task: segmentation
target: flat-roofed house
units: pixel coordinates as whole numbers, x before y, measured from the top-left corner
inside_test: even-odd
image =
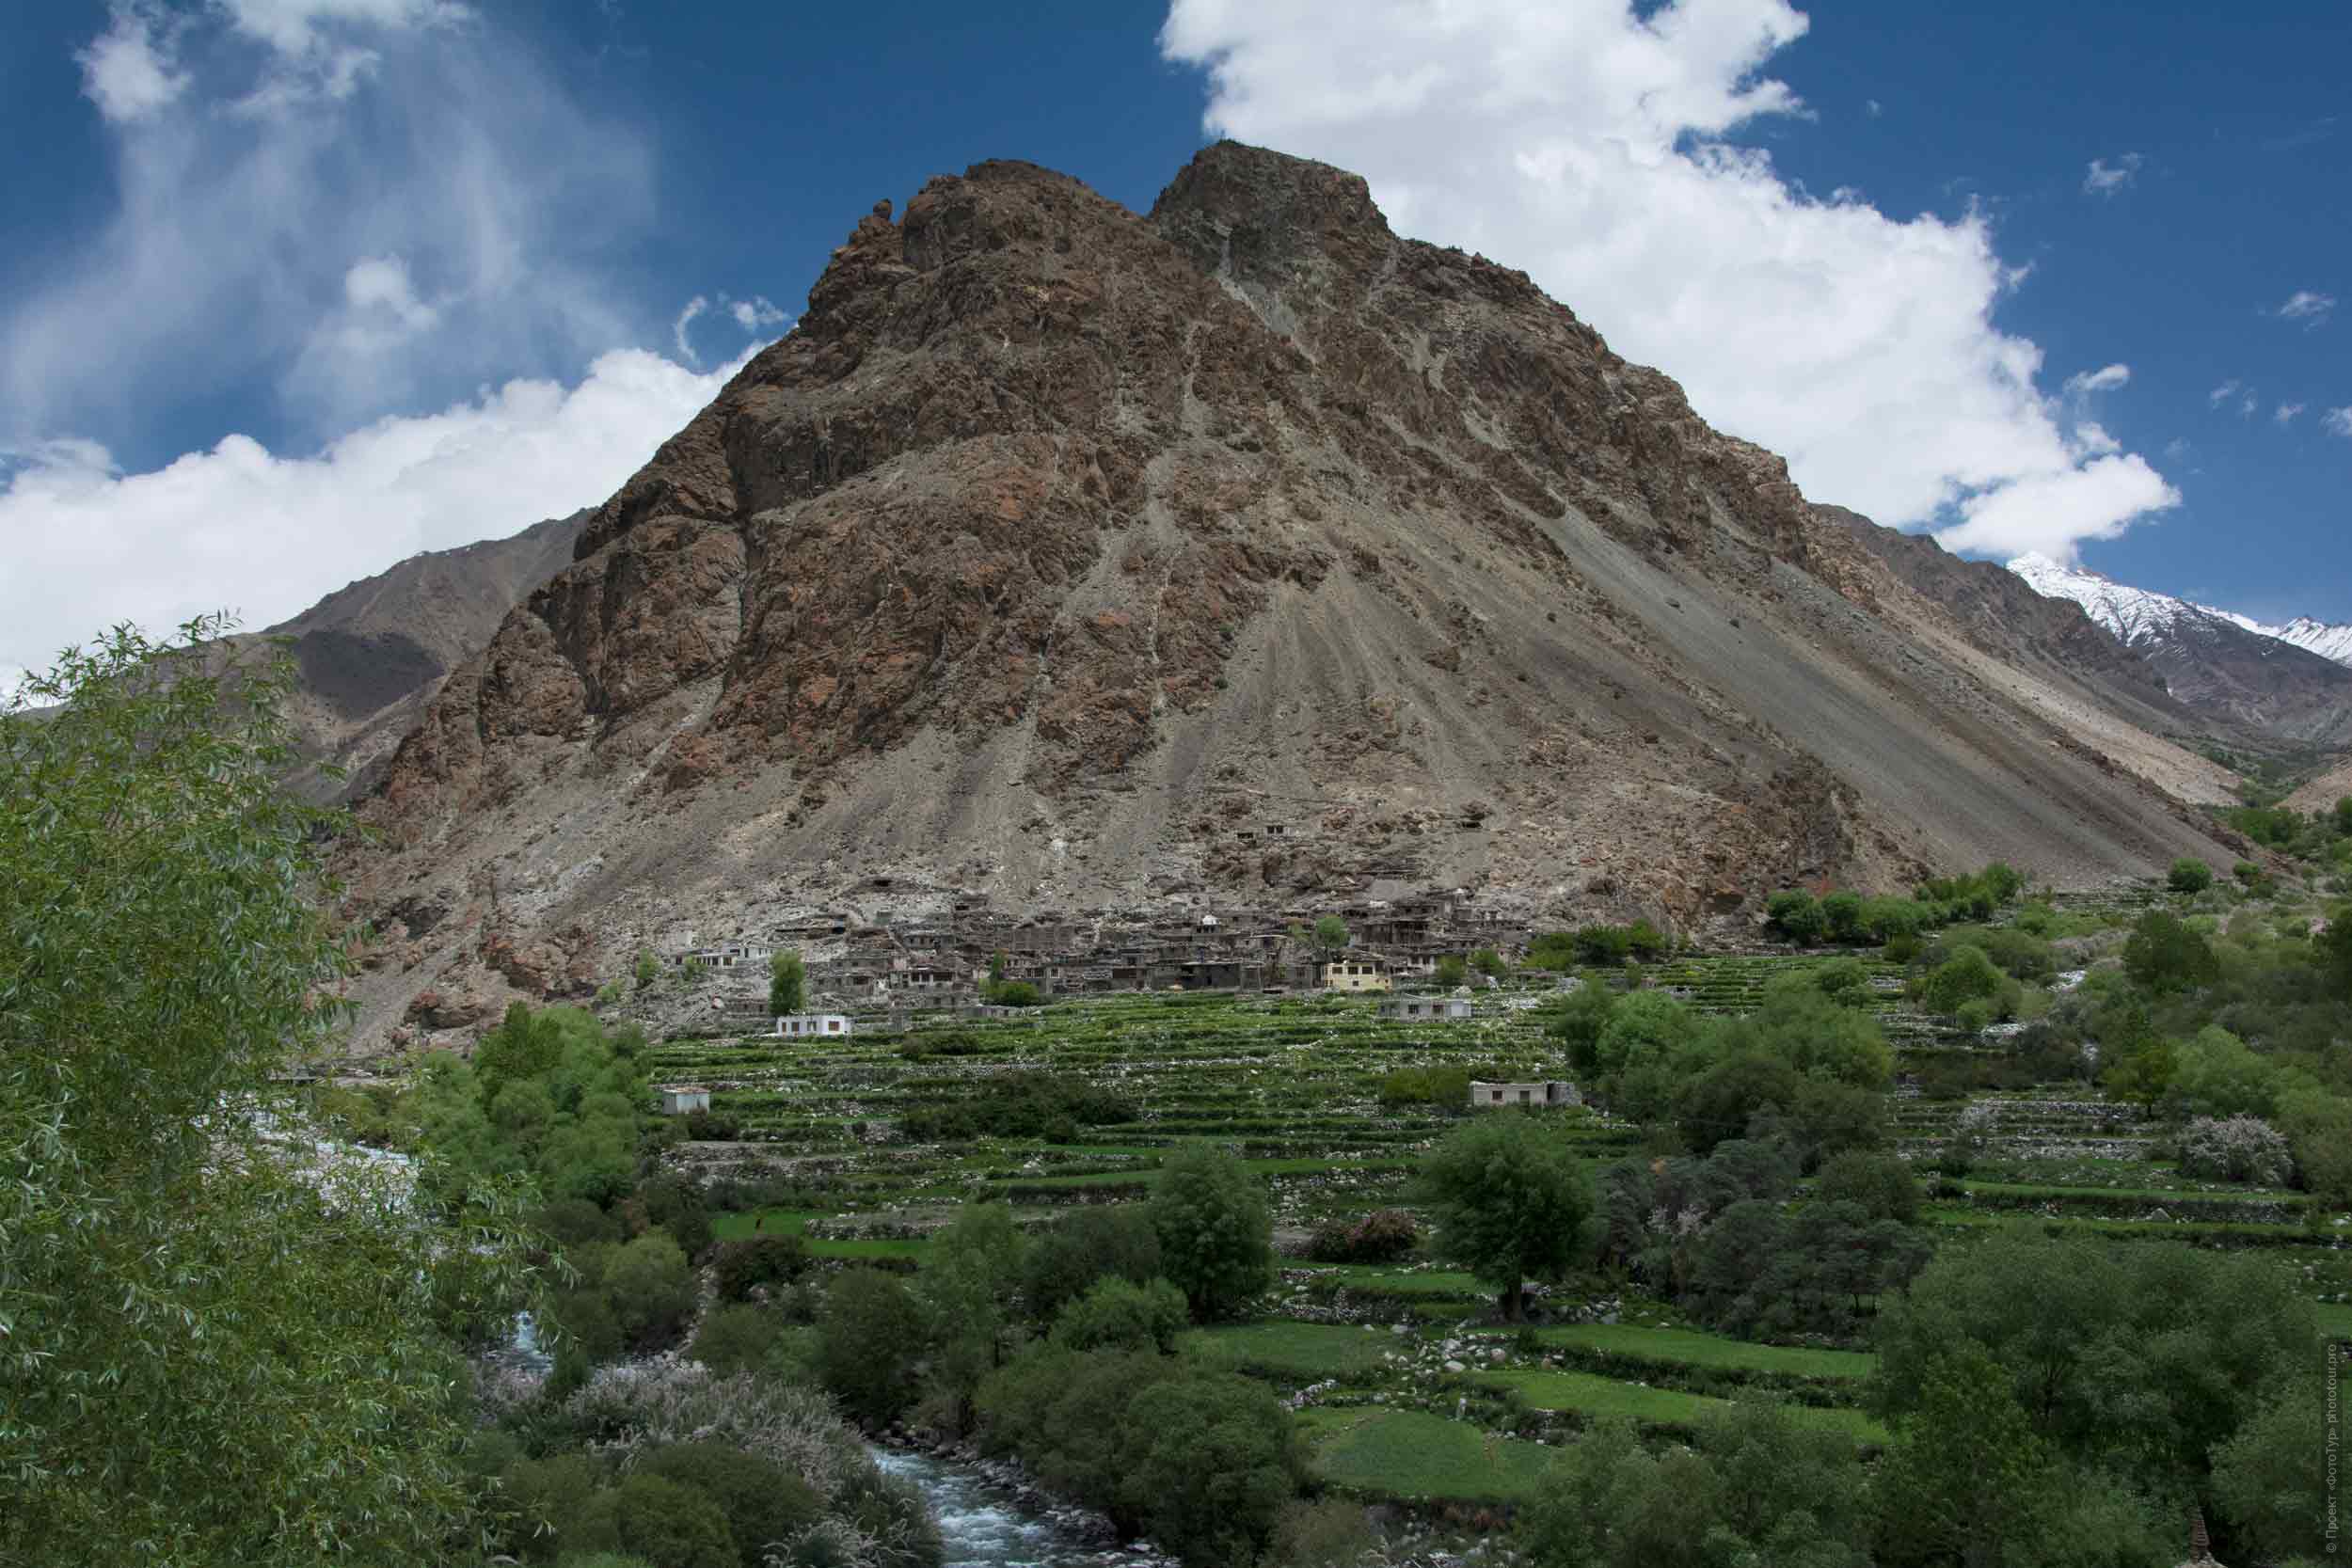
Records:
[[[1513,1105],[1540,1106],[1570,1106],[1582,1104],[1575,1084],[1558,1081],[1525,1083],[1495,1083],[1472,1081],[1469,1088],[1469,1105],[1474,1109],[1489,1109]]]

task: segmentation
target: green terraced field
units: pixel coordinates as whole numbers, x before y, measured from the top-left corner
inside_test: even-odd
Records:
[[[1729,1409],[1729,1401],[1569,1370],[1506,1370],[1472,1373],[1476,1381],[1515,1392],[1533,1409],[1568,1414],[1586,1418],[1622,1417],[1648,1425],[1691,1429],[1710,1413]],[[1846,1433],[1859,1441],[1877,1444],[1886,1441],[1885,1430],[1860,1410],[1843,1407],[1819,1407],[1791,1404],[1787,1407],[1799,1422]]]
[[[1774,1373],[1804,1378],[1856,1379],[1868,1375],[1877,1359],[1867,1353],[1755,1344],[1692,1330],[1596,1323],[1539,1328],[1533,1333],[1544,1347],[1574,1347],[1648,1365]]]
[[[1183,1352],[1247,1371],[1302,1381],[1359,1376],[1381,1370],[1385,1358],[1395,1354],[1395,1335],[1355,1327],[1291,1322],[1267,1322],[1195,1330],[1183,1337]]]
[[[1520,1502],[1534,1495],[1555,1453],[1549,1448],[1423,1412],[1362,1406],[1305,1410],[1299,1419],[1311,1448],[1312,1469],[1328,1484],[1379,1497],[1502,1503]]]

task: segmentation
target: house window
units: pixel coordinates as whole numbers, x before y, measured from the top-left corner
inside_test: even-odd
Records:
[[[1491,1099],[1494,1103],[1503,1103],[1504,1094],[1502,1089],[1492,1091]]]

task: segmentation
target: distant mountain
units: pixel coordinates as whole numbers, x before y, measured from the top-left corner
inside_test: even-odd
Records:
[[[2327,746],[2352,743],[2352,665],[2336,661],[2338,653],[2352,654],[2352,626],[2334,626],[2305,619],[2280,627],[2176,597],[2122,584],[2097,573],[2030,553],[2009,562],[2009,569],[2043,596],[2073,601],[2128,647],[2143,654],[2175,698],[2205,716],[2248,725],[2280,739]]]
[[[571,562],[573,545],[590,514],[584,510],[565,518],[545,520],[513,535],[440,551],[421,552],[378,574],[345,586],[288,621],[234,641],[247,646],[264,637],[290,636],[299,678],[290,713],[302,751],[315,762],[340,766],[347,776],[339,783],[311,770],[297,783],[303,793],[320,800],[355,798],[372,785],[393,747],[412,726],[447,673],[484,647],[513,606]]]

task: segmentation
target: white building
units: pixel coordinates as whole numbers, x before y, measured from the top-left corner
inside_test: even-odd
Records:
[[[834,1013],[781,1015],[774,1019],[773,1036],[789,1038],[848,1037],[853,1032],[853,1020],[848,1015]]]
[[[679,956],[675,961],[680,968],[690,960],[697,963],[705,970],[722,970],[753,965],[766,965],[777,950],[772,944],[753,942],[727,943],[717,946],[695,949]]]
[[[693,1085],[670,1085],[661,1087],[660,1091],[662,1112],[666,1115],[679,1116],[697,1112],[707,1113],[710,1107],[710,1091],[707,1086]]]
[[[1469,1103],[1472,1109],[1487,1109],[1511,1105],[1548,1106],[1573,1106],[1581,1104],[1581,1096],[1572,1083],[1554,1081],[1535,1083],[1493,1083],[1471,1081],[1469,1090]]]
[[[1468,1021],[1473,1017],[1473,1002],[1468,997],[1447,996],[1394,996],[1379,1004],[1378,1014],[1385,1019],[1414,1021]]]

